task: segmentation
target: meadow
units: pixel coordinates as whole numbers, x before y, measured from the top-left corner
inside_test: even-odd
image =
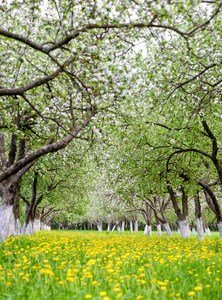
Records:
[[[87,299],[104,300],[121,299],[133,300],[146,299],[206,299],[211,300],[222,299],[222,241],[217,234],[198,243],[196,235],[184,241],[176,234],[171,238],[164,236],[159,239],[155,234],[151,237],[145,236],[140,232],[136,234],[131,233],[76,231],[41,231],[32,236],[9,237],[4,243],[0,244],[0,299],[73,299],[78,300]]]

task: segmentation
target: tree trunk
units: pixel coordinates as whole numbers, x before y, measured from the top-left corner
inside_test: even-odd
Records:
[[[146,223],[144,230],[144,234],[143,232],[144,235],[147,234],[147,227],[148,225]]]
[[[205,211],[204,209],[203,211],[204,223],[203,221],[204,230],[210,237],[211,235],[211,234],[207,221]]]
[[[171,230],[169,224],[170,223],[163,223],[163,226],[166,232],[167,236],[171,237],[172,235]]]
[[[116,226],[115,224],[112,229],[112,232],[115,230]]]
[[[197,231],[198,235],[198,239],[199,241],[204,239],[204,235],[203,222],[202,217],[198,218],[196,218]]]
[[[157,236],[161,237],[162,236],[161,225],[159,224],[157,224]]]
[[[197,227],[198,239],[199,241],[204,239],[204,230],[202,217],[201,212],[201,206],[199,197],[199,193],[197,193],[195,197],[195,211],[196,223]]]
[[[189,238],[190,236],[190,230],[189,226],[188,217],[187,217],[183,220],[179,220],[179,223],[181,235],[182,238]]]
[[[134,225],[134,232],[136,232],[137,234],[138,230],[138,220],[135,220]]]
[[[27,204],[26,207],[26,212],[25,221],[23,225],[22,231],[22,235],[23,234],[31,235],[40,230],[41,225],[40,224],[40,211],[36,208],[38,207],[31,207],[31,211],[30,209],[30,205]]]
[[[108,223],[107,231],[109,232],[110,230],[110,220]]]
[[[147,234],[148,236],[152,236],[152,229],[151,225],[147,225]]]
[[[123,219],[122,224],[122,232],[126,231],[125,230],[125,221]]]
[[[20,192],[21,180],[15,184],[14,184],[8,180],[7,180],[0,184],[0,194],[2,202],[0,209],[0,241],[3,240],[7,239],[8,235],[13,235],[13,236],[21,234],[20,214],[19,211],[19,198]]]
[[[214,205],[214,210],[213,210],[217,219],[218,228],[220,233],[220,237],[222,238],[222,215],[220,205],[218,200],[216,196],[213,191],[212,191],[208,185],[201,182],[198,183],[206,190],[210,197]],[[222,167],[218,165],[218,169],[219,167],[220,171],[222,171]],[[219,175],[220,177],[222,174],[222,173]]]
[[[118,232],[121,232],[121,228],[118,224],[117,228]]]
[[[22,229],[22,234],[31,235],[36,232],[40,230],[40,219],[38,218],[33,219],[35,220],[30,220],[27,225],[25,222]]]
[[[192,227],[192,234],[196,235],[196,232],[195,227]]]
[[[132,234],[133,232],[133,223],[131,219],[130,220],[130,230]]]
[[[101,232],[102,232],[102,228],[101,224],[97,224],[98,231]]]
[[[41,230],[51,230],[51,226],[43,222],[41,222],[40,227],[41,227]],[[64,227],[63,227],[64,228]],[[64,229],[63,230],[64,230]]]
[[[211,233],[209,227],[205,227],[205,231],[210,237],[211,235]]]
[[[222,238],[222,222],[219,222],[217,223],[220,235],[221,240]]]
[[[29,235],[33,234],[38,231],[40,231],[40,218],[36,217],[32,220],[30,219],[28,223],[26,225],[26,221],[24,224],[22,230],[22,234],[25,234]]]

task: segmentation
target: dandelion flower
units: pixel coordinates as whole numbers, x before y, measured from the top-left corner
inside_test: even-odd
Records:
[[[195,293],[194,291],[190,291],[189,293],[188,291],[188,296],[192,296],[196,294]]]

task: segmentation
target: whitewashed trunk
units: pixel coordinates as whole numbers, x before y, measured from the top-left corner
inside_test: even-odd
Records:
[[[118,224],[117,228],[118,232],[121,232],[121,228]]]
[[[45,226],[44,222],[40,222],[40,228],[41,230],[45,230]],[[62,229],[63,231],[63,227],[62,225]]]
[[[25,222],[23,225],[22,231],[22,234],[31,235],[40,230],[40,219],[36,218],[32,221],[30,220],[27,225]],[[47,230],[46,228],[45,230]]]
[[[130,221],[130,228],[131,234],[133,231],[133,223],[131,219]]]
[[[209,227],[207,227],[206,226],[205,231],[209,236],[211,236],[211,233]]]
[[[44,222],[41,222],[40,226],[41,228],[41,230],[51,230],[51,226],[49,225],[44,224]]]
[[[134,224],[134,230],[137,234],[138,230],[138,221],[136,220]]]
[[[192,234],[194,234],[195,236],[196,232],[196,231],[194,227],[192,227]]]
[[[204,233],[203,222],[202,218],[196,218],[197,231],[198,235],[198,239],[199,241],[204,239]]]
[[[6,240],[9,235],[15,236],[16,235],[20,235],[21,233],[21,227],[20,220],[15,218],[15,216],[13,212],[13,206],[11,205],[2,205],[0,208],[0,241],[2,241]]]
[[[126,231],[125,230],[125,221],[122,221],[122,232]]]
[[[180,229],[178,227],[177,233],[180,234]]]
[[[190,230],[188,220],[188,218],[184,219],[186,220],[179,221],[179,223],[181,235],[182,238],[189,238],[190,236]]]
[[[109,232],[110,230],[110,224],[108,223],[107,231]]]
[[[152,229],[151,225],[147,225],[147,234],[148,236],[152,236]]]
[[[163,223],[163,226],[167,235],[167,236],[171,237],[172,235],[170,227],[168,223]]]
[[[191,235],[191,231],[190,226],[188,221],[188,223],[189,235],[190,236]]]
[[[35,218],[33,224],[33,231],[34,233],[40,231],[40,219],[39,218]],[[51,229],[51,226],[50,227]]]
[[[162,235],[161,225],[159,223],[157,226],[157,236],[161,237]]]
[[[97,224],[98,231],[101,232],[102,232],[102,226]]]
[[[116,225],[114,225],[112,229],[112,231],[114,231],[116,227]]]
[[[144,230],[144,234],[143,232],[144,235],[147,234],[147,227],[148,225],[146,223]]]
[[[218,222],[220,223],[217,223],[220,235],[221,240],[222,238],[222,222]]]

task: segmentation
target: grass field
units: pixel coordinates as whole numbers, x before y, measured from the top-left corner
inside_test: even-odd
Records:
[[[217,233],[201,242],[194,236],[187,240],[182,240],[177,234],[170,238],[165,237],[160,238],[154,235],[153,237],[144,236],[141,232],[137,234],[125,233],[106,233],[79,231],[52,231],[50,232],[40,232],[32,236],[9,237],[5,243],[0,244],[0,299],[62,299],[96,299],[100,300],[123,299],[131,300],[148,299],[195,299],[222,300],[222,241]]]

